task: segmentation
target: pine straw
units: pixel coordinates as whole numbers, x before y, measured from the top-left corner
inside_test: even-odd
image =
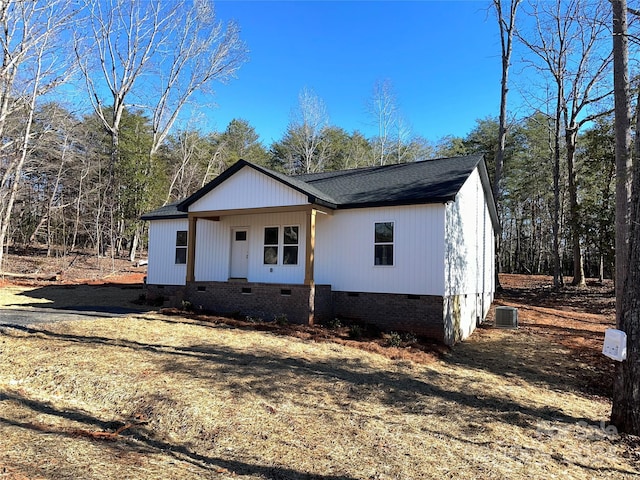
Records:
[[[29,329],[4,328],[0,335],[0,478],[165,479],[206,478],[287,479],[415,479],[419,478],[496,479],[547,479],[638,478],[639,448],[598,424],[610,414],[609,400],[583,392],[580,378],[570,370],[565,347],[527,330],[507,331],[483,329],[443,358],[421,364],[405,360],[394,360],[347,346],[183,318],[147,314],[129,318],[62,323]]]

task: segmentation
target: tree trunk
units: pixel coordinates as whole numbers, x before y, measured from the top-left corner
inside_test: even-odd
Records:
[[[501,192],[502,173],[504,161],[504,155],[506,143],[507,127],[507,108],[509,71],[515,28],[515,17],[518,6],[521,0],[511,0],[508,19],[504,18],[501,0],[494,0],[494,5],[500,30],[501,40],[501,54],[502,66],[501,89],[499,123],[498,142],[498,147],[495,158],[495,172],[493,190],[494,198],[500,221],[502,218],[501,201],[502,197]],[[498,291],[501,287],[499,277],[501,271],[500,250],[502,247],[501,234],[496,232],[495,247],[495,284]]]
[[[571,229],[571,235],[573,259],[573,278],[572,285],[582,287],[586,286],[586,281],[584,271],[584,260],[581,243],[581,228],[578,199],[577,190],[577,175],[575,165],[575,156],[578,126],[571,125],[565,128],[565,134],[567,157],[568,179],[569,207],[569,221]]]
[[[614,389],[611,422],[619,431],[635,435],[640,435],[640,295],[638,295],[638,285],[640,285],[640,162],[635,161],[633,168],[633,179],[630,215],[630,227],[628,249],[628,269],[623,289],[622,310],[618,316],[618,329],[624,331],[627,336],[627,359],[616,364],[616,375],[614,381]],[[640,140],[636,132],[636,155],[639,151]]]
[[[614,384],[611,421],[619,431],[640,435],[640,297],[637,290],[640,280],[640,164],[637,160],[633,168],[633,187],[631,193],[631,209],[628,208],[631,153],[630,128],[631,122],[628,65],[627,8],[626,0],[613,0],[614,88],[615,94],[616,168],[616,313],[617,328],[627,333],[627,360],[617,363]],[[636,156],[640,150],[640,136],[636,129]]]
[[[552,214],[553,254],[553,280],[555,288],[562,287],[564,283],[562,273],[562,266],[560,256],[560,160],[560,133],[561,109],[563,94],[562,89],[559,87],[557,97],[554,136],[553,159],[554,163],[553,170],[554,198],[554,202]]]
[[[129,254],[129,260],[130,262],[134,262],[136,257],[137,250],[139,242],[140,234],[140,227],[136,226],[134,234],[132,239],[131,242]]]

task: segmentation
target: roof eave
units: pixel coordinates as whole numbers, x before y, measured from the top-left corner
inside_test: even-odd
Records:
[[[170,214],[156,215],[152,215],[146,214],[141,216],[140,219],[144,221],[160,220],[183,219],[189,218],[186,213],[181,213],[179,214]]]
[[[405,206],[416,205],[443,204],[455,200],[455,196],[444,196],[442,197],[437,197],[425,199],[411,200],[410,199],[404,200],[376,201],[378,202],[363,202],[339,204],[337,205],[337,209],[343,210],[344,209],[372,208],[381,207]]]
[[[490,215],[495,233],[497,235],[501,233],[501,227],[497,210],[497,207],[495,203],[493,191],[490,183],[488,173],[484,159],[483,157],[477,166],[479,173],[481,183],[485,192],[485,196]]]

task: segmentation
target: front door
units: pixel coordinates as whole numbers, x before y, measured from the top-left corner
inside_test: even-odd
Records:
[[[249,252],[248,241],[248,230],[245,228],[232,229],[231,263],[230,270],[230,278],[247,278],[248,272],[248,256]]]

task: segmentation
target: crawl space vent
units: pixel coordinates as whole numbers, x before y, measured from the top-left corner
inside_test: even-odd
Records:
[[[495,313],[495,321],[494,325],[498,328],[518,328],[518,313],[516,308],[510,307],[501,306],[496,308]]]

